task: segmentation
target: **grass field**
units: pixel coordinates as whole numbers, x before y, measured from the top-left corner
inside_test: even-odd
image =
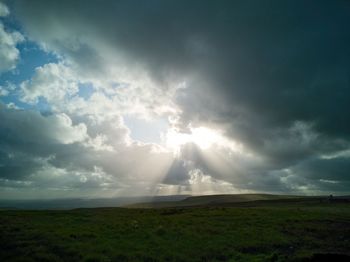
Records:
[[[274,201],[257,201],[245,206],[213,206],[148,209],[114,208],[81,209],[62,211],[31,211],[9,210],[0,212],[0,261],[335,261],[350,261],[350,204],[340,202],[313,202],[278,200]]]

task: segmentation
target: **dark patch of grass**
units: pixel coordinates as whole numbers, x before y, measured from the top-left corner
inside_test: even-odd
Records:
[[[114,208],[82,209],[67,211],[1,211],[0,216],[0,261],[304,261],[314,261],[317,257],[329,255],[350,256],[350,204],[344,203],[293,204],[279,202],[272,205],[259,204],[253,207],[212,207],[151,209],[130,209]]]

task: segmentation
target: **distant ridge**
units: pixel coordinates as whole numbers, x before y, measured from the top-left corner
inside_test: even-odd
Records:
[[[289,203],[312,202],[329,201],[328,196],[309,196],[287,195],[259,194],[224,194],[220,195],[211,195],[195,196],[191,196],[179,201],[147,202],[138,203],[134,204],[126,205],[123,207],[132,208],[155,208],[178,207],[185,207],[208,206],[247,206],[258,205],[262,203],[267,204],[265,203],[276,204]],[[350,196],[337,196],[339,197],[334,197],[333,201],[350,201]]]
[[[80,208],[96,208],[113,207],[136,208],[155,208],[178,207],[214,206],[251,206],[265,204],[275,204],[309,202],[329,201],[329,196],[308,196],[286,195],[262,194],[219,194],[217,195],[203,195],[199,196],[183,195],[150,196],[128,197],[104,198],[83,198],[35,200],[0,200],[0,210],[11,210],[15,209],[24,210],[66,210]],[[350,202],[350,196],[333,196],[331,201],[338,202]]]
[[[20,209],[23,210],[64,210],[80,208],[90,208],[113,207],[119,207],[130,204],[142,202],[147,202],[178,201],[182,200],[188,197],[190,195],[167,195],[163,196],[148,196],[126,197],[102,198],[74,198],[52,199],[37,199],[25,200],[21,199],[15,200],[0,200],[0,210]]]

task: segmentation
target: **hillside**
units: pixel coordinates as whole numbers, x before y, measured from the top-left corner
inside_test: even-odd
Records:
[[[286,195],[260,194],[225,194],[221,195],[213,195],[193,196],[187,197],[184,199],[176,201],[153,201],[130,204],[122,206],[128,208],[165,208],[188,207],[247,207],[270,206],[297,205],[312,205],[320,203],[337,202],[335,203],[343,202],[350,203],[350,196],[334,196],[330,201],[329,196],[308,196]]]
[[[242,203],[260,201],[265,201],[290,200],[310,199],[310,197],[306,197],[289,195],[283,195],[261,194],[224,194],[222,195],[213,195],[195,196],[191,196],[179,201],[171,201],[155,202],[157,201],[149,202],[145,202],[127,205],[124,207],[133,208],[154,208],[177,207],[183,207],[206,206],[215,206],[235,204]]]

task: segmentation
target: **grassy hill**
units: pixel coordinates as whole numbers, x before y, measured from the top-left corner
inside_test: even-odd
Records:
[[[232,205],[234,206],[240,203],[252,202],[263,201],[268,201],[293,200],[298,201],[302,200],[304,201],[314,199],[320,199],[320,197],[307,197],[303,196],[283,195],[261,194],[224,194],[222,195],[213,195],[195,196],[191,196],[179,201],[165,201],[159,202],[157,201],[132,204],[124,206],[130,208],[154,208],[177,207],[184,207],[207,206],[228,206]],[[327,199],[326,196],[322,198]]]
[[[337,198],[333,201],[317,198],[305,198],[264,195],[243,195],[233,196],[221,195],[217,196],[190,197],[180,202],[190,204],[179,207],[151,209],[121,208],[106,208],[63,210],[9,210],[0,212],[0,261],[87,261],[208,261],[318,261],[350,261],[350,203]],[[195,203],[195,208],[189,207]]]

